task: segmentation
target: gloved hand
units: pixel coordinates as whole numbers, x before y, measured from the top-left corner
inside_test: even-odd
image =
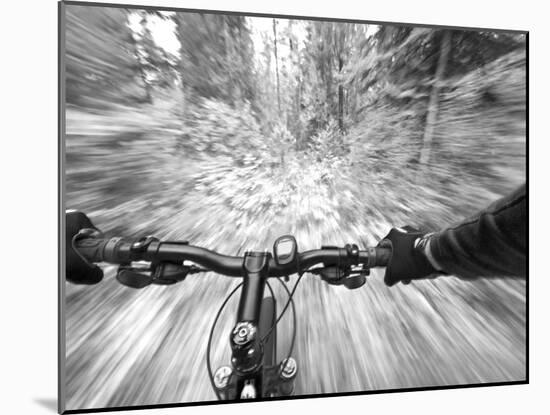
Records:
[[[413,279],[419,279],[427,277],[438,272],[432,265],[425,254],[424,249],[427,241],[426,234],[409,226],[401,228],[392,228],[386,237],[381,240],[378,245],[380,247],[388,247],[392,249],[392,255],[385,272],[384,281],[387,286],[392,286],[398,282],[408,283]]]
[[[103,277],[103,271],[96,265],[87,263],[73,248],[72,243],[73,237],[78,234],[81,229],[93,229],[100,232],[92,223],[88,217],[83,212],[72,210],[66,211],[66,279],[70,282],[77,284],[95,284],[101,281]]]

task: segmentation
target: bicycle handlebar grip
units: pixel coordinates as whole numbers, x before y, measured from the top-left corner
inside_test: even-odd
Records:
[[[376,255],[375,266],[382,267],[386,267],[389,263],[391,259],[392,253],[392,248],[377,247],[373,249],[375,249]]]
[[[90,238],[84,238],[75,241],[75,246],[80,254],[90,263],[104,262],[104,255],[105,247],[109,241],[108,239]]]

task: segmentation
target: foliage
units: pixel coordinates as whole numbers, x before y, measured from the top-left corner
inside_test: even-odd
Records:
[[[487,65],[482,71],[475,71],[449,81],[449,89],[442,97],[440,112],[437,124],[433,158],[430,163],[428,176],[418,183],[419,169],[418,158],[421,142],[422,121],[412,112],[396,112],[393,106],[388,104],[371,109],[365,116],[363,121],[349,133],[348,138],[353,175],[364,176],[368,173],[367,180],[359,179],[359,193],[374,195],[374,199],[383,198],[391,187],[391,197],[384,209],[389,217],[410,221],[419,226],[436,229],[471,213],[521,184],[525,179],[525,52],[512,52]]]
[[[170,17],[157,12],[145,10],[140,10],[136,12],[140,19],[140,30],[131,34],[134,48],[134,54],[138,63],[140,77],[144,85],[145,93],[145,101],[151,104],[152,98],[152,92],[153,87],[162,88],[171,87],[175,87],[178,73],[178,59],[162,48],[157,45],[154,40],[149,25],[149,19],[153,16],[166,20]]]
[[[249,31],[246,26],[244,17],[217,14],[189,13],[177,13],[173,16],[177,26],[177,35],[181,45],[180,54],[180,72],[184,93],[190,94],[190,99],[195,99],[201,97],[212,99],[220,99],[229,103],[250,102],[254,97],[254,88],[251,64],[253,57],[252,43]]]
[[[324,129],[318,131],[314,136],[310,138],[309,147],[310,152],[319,163],[324,162],[330,163],[334,161],[335,158],[343,157],[347,152],[347,147],[342,134],[335,120],[331,120]]]
[[[359,92],[366,95],[359,112],[379,102],[384,101],[405,110],[426,104],[434,78],[441,40],[445,32],[449,32],[451,39],[450,55],[445,76],[450,77],[481,69],[488,63],[512,51],[524,47],[524,35],[513,35],[490,32],[482,32],[458,30],[400,27],[383,25],[372,38],[365,41],[360,50],[348,67],[346,78],[348,85],[355,84]]]
[[[220,100],[208,99],[203,99],[195,106],[189,107],[184,120],[180,142],[181,148],[185,149],[185,155],[192,154],[200,154],[204,157],[221,156],[233,157],[236,163],[240,163],[245,156],[256,155],[267,146],[258,125],[251,112],[249,103],[238,107],[233,107]]]
[[[126,13],[123,9],[109,10],[75,5],[67,8],[66,43],[66,96],[67,102],[81,105],[100,106],[110,103],[118,103],[136,97],[136,88],[131,86],[135,81],[135,71],[137,63],[131,51],[131,32],[129,28],[120,22],[125,22],[127,18]]]

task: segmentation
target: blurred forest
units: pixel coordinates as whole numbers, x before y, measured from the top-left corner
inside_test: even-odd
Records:
[[[524,34],[248,17],[234,15],[162,12],[71,5],[66,6],[66,207],[86,211],[97,226],[109,235],[139,236],[150,233],[162,238],[183,239],[234,256],[249,248],[268,249],[278,235],[293,233],[302,249],[352,242],[371,247],[393,226],[408,224],[432,231],[471,214],[526,180],[526,39]],[[308,277],[296,294],[299,323],[296,355],[300,367],[297,394],[515,380],[525,378],[525,281],[501,280],[466,282],[451,278],[386,289],[377,271],[361,291],[344,292]],[[67,286],[68,409],[93,406],[149,404],[213,399],[204,364],[205,333],[218,306],[234,283],[214,276],[192,277],[178,286],[137,291],[118,286],[109,267],[103,284],[92,287]],[[221,328],[215,364],[227,363],[227,340]],[[280,330],[290,334],[290,323],[284,319]],[[281,351],[290,341],[279,335]],[[197,335],[183,339],[186,327]],[[233,321],[228,313],[225,334]]]

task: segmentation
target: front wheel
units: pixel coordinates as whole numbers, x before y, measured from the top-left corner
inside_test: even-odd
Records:
[[[269,333],[268,337],[264,340],[264,348],[263,363],[264,369],[272,367],[277,364],[276,348],[277,334],[277,328],[275,324],[276,320],[276,300],[272,296],[263,298],[261,306],[259,325],[259,333],[261,340]]]
[[[277,346],[277,328],[275,324],[277,320],[276,309],[276,300],[272,297],[265,297],[262,302],[259,324],[259,334],[262,339],[267,335],[263,345],[263,349],[262,392],[262,397],[269,397],[288,396],[292,394],[294,389],[294,380],[297,370],[297,365],[295,360],[290,356],[279,363],[277,359],[276,344]]]

